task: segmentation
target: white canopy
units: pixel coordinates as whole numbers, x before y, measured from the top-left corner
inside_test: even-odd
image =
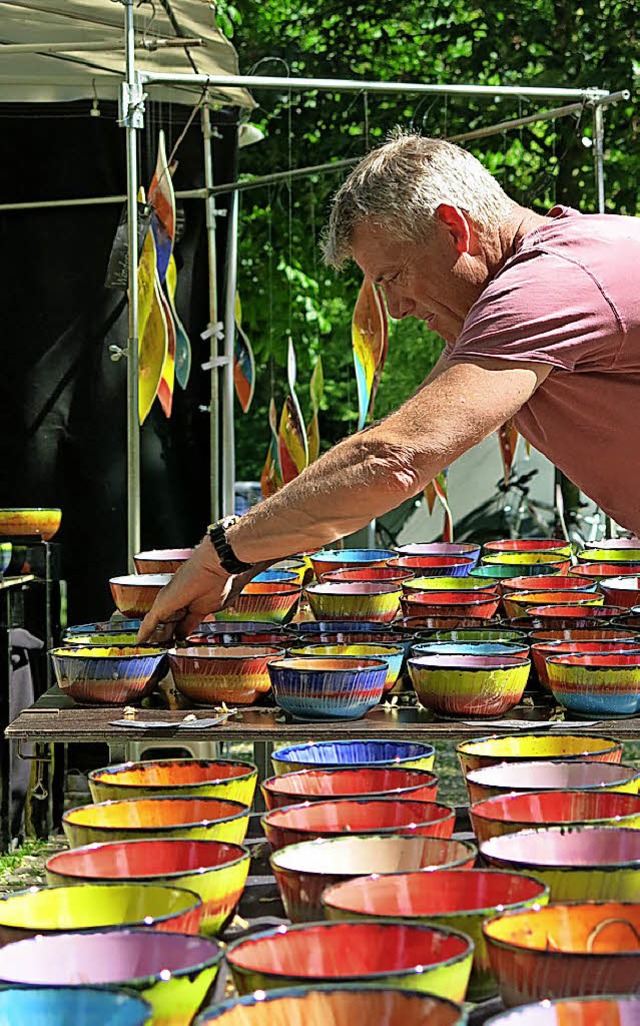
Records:
[[[56,102],[83,99],[116,100],[125,68],[124,39],[124,6],[117,0],[0,0],[0,102]],[[136,43],[136,64],[139,70],[175,73],[195,73],[209,75],[238,74],[236,50],[217,27],[212,4],[206,0],[144,0],[135,7]],[[201,92],[201,87],[147,86],[150,99],[193,105]],[[250,108],[255,105],[245,89],[211,90],[212,100]],[[180,38],[200,41],[198,45],[166,45],[165,41]]]

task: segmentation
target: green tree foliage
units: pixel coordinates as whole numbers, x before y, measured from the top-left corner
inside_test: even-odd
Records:
[[[635,5],[626,0],[584,0],[578,7],[563,0],[484,0],[482,6],[472,0],[370,0],[354,3],[338,0],[292,3],[281,0],[238,0],[235,7],[219,2],[218,19],[238,48],[241,70],[260,74],[489,85],[599,87],[615,90],[633,87],[638,49]],[[272,393],[280,407],[286,391],[285,359],[288,332],[294,337],[299,364],[298,393],[304,412],[309,413],[308,383],[314,360],[322,352],[326,385],[320,429],[325,447],[355,428],[357,404],[350,340],[351,313],[359,285],[359,270],[352,264],[338,274],[323,266],[319,243],[332,195],[346,173],[342,170],[263,187],[242,194],[239,282],[243,305],[243,324],[254,346],[257,366],[256,396],[249,416],[238,415],[238,477],[255,479],[260,472],[268,443],[267,407]],[[303,92],[283,87],[282,91],[254,91],[259,106],[250,119],[265,131],[266,141],[242,151],[241,174],[251,176],[357,157],[382,140],[396,124],[428,134],[449,136],[565,103],[567,101],[403,95]],[[467,144],[516,199],[542,213],[557,201],[587,212],[595,210],[591,112],[587,107],[582,114],[530,126]],[[396,408],[423,380],[443,347],[441,341],[416,321],[393,324],[389,356],[376,403],[376,416]],[[636,153],[639,122],[631,99],[605,112],[607,210],[636,214],[640,160]]]

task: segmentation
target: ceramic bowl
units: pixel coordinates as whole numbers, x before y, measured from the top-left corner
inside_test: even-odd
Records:
[[[577,589],[565,590],[558,590],[552,591],[511,591],[503,593],[502,600],[505,611],[508,617],[516,617],[526,613],[531,607],[568,606],[603,606],[604,596],[591,591],[585,592]]]
[[[177,548],[173,549],[160,549],[144,551],[133,556],[134,563],[137,574],[173,574],[187,561],[194,552],[194,548]]]
[[[384,797],[432,802],[437,799],[438,777],[429,771],[389,766],[380,768],[364,766],[358,768],[332,769],[310,769],[268,778],[261,785],[261,791],[268,811],[304,802],[321,802],[331,797],[334,801],[364,797]]]
[[[528,639],[527,634],[523,631],[503,629],[498,625],[494,626],[489,625],[484,627],[478,627],[442,630],[430,632],[419,632],[418,642],[450,641],[464,643],[483,643],[487,642],[508,643],[514,642],[518,644],[527,643]]]
[[[149,611],[162,588],[168,584],[172,577],[168,572],[164,574],[124,575],[111,578],[109,582],[113,599],[118,610],[124,617],[143,617]]]
[[[572,713],[590,718],[594,716],[613,717],[635,715],[640,709],[640,652],[618,653],[552,655],[546,662],[550,688],[556,700]]]
[[[285,629],[278,625],[261,622],[246,621],[232,622],[221,622],[204,620],[199,626],[186,640],[188,645],[233,646],[242,645],[285,647],[295,635],[284,634]]]
[[[619,763],[610,763],[590,760],[570,759],[570,761],[535,759],[530,761],[500,763],[469,771],[465,781],[471,804],[498,796],[505,796],[513,792],[524,793],[544,791],[584,790],[607,791],[618,791],[636,795],[640,790],[640,769]]]
[[[612,550],[640,548],[640,538],[634,535],[630,536],[623,536],[612,538],[602,539],[594,541],[587,541],[585,547],[592,548]]]
[[[479,592],[489,592],[493,594],[498,594],[498,585],[490,585],[482,580],[469,575],[460,577],[445,575],[436,576],[427,574],[423,574],[414,577],[403,584],[403,591],[406,596],[412,596],[417,592],[443,592],[456,593]]]
[[[410,572],[411,576],[430,577],[466,577],[475,566],[476,562],[474,557],[461,555],[457,556],[435,555],[418,555],[416,556],[397,556],[388,561],[388,566],[401,569]]]
[[[519,872],[533,873],[546,882],[550,889],[552,901],[575,900],[612,900],[619,901],[636,900],[640,891],[640,830],[624,827],[584,827],[567,824],[560,827],[550,827],[537,830],[526,830],[491,838],[480,846],[483,860],[493,866]]]
[[[389,565],[382,566],[378,565],[364,568],[347,568],[326,572],[321,579],[326,583],[345,583],[372,582],[381,581],[400,584],[404,581],[411,579],[414,575],[411,570],[404,570],[394,565],[392,559]]]
[[[83,1023],[99,1023],[103,1026],[151,1026],[151,1007],[146,1001],[128,992],[79,986],[75,987],[35,988],[0,987],[0,1023],[5,1026],[68,1026]]]
[[[479,580],[483,579],[492,586],[501,586],[505,580],[509,580],[515,577],[521,578],[521,572],[518,566],[506,564],[495,564],[491,565],[484,565],[478,566],[469,572],[469,576]]]
[[[541,629],[545,627],[550,629],[579,628],[587,629],[597,627],[599,623],[607,624],[614,618],[624,612],[623,607],[611,606],[587,606],[574,603],[566,605],[534,605],[528,607],[527,613],[532,629]]]
[[[9,893],[0,897],[0,947],[38,935],[93,931],[101,929],[120,929],[136,927],[183,932],[190,934],[198,933],[202,904],[200,898],[193,892],[172,886],[119,882],[86,884],[82,887],[69,886],[55,887],[32,887],[25,891]]]
[[[640,828],[640,795],[586,790],[547,790],[522,794],[512,794],[492,798],[472,805],[470,809],[470,817],[475,836],[479,844],[496,836],[539,827],[560,826],[567,823],[582,826],[615,826]]]
[[[443,998],[394,988],[380,988],[365,984],[330,984],[304,988],[300,987],[256,993],[226,1002],[206,1011],[195,1020],[194,1026],[208,1026],[211,1022],[221,1026],[325,1026],[352,1026],[356,1023],[370,1022],[376,1026],[435,1026],[464,1026],[467,1018],[459,1006]]]
[[[474,543],[425,542],[417,542],[394,547],[394,553],[399,556],[466,556],[474,559],[476,565],[480,555],[481,546]]]
[[[115,631],[136,636],[141,623],[141,618],[126,619],[114,614],[114,618],[110,620],[76,625],[65,628],[63,636],[65,642],[69,641],[73,644],[86,644],[78,639],[91,635],[102,634],[112,636]]]
[[[485,1000],[497,994],[498,988],[489,966],[489,958],[482,931],[482,922],[500,910],[518,910],[546,904],[549,896],[548,888],[535,877],[496,870],[469,869],[462,870],[439,870],[434,874],[414,873],[401,873],[355,879],[328,889],[323,896],[325,915],[331,920],[374,919],[378,921],[399,920],[436,924],[459,931],[470,938],[474,945],[473,965],[467,999],[476,1002]]]
[[[309,585],[305,592],[314,615],[318,620],[327,621],[336,620],[371,621],[389,624],[398,613],[401,593],[401,585],[382,581],[351,583],[322,583]]]
[[[349,833],[362,835],[412,835],[452,838],[455,821],[455,810],[450,806],[438,803],[396,798],[376,798],[369,795],[360,798],[308,802],[269,812],[261,818],[261,824],[272,851],[320,837],[329,837]]]
[[[268,569],[257,574],[252,579],[252,583],[280,583],[293,584],[299,586],[300,582],[300,576],[295,570],[273,569]]]
[[[388,668],[385,659],[342,657],[294,657],[271,660],[268,667],[276,703],[285,712],[297,719],[305,721],[324,720],[358,719],[380,702],[384,689]]]
[[[0,536],[30,537],[39,535],[43,541],[50,541],[55,535],[60,527],[62,512],[60,508],[0,508]]]
[[[424,742],[392,741],[381,739],[350,740],[310,742],[288,746],[274,751],[272,755],[272,764],[276,775],[312,768],[345,768],[358,769],[362,767],[375,768],[396,767],[432,770],[435,762],[435,747]]]
[[[355,877],[429,869],[460,868],[471,868],[474,864],[477,852],[473,844],[459,840],[417,836],[345,836],[318,839],[286,847],[271,855],[270,863],[288,918],[293,922],[308,922],[321,920],[323,916],[321,898],[323,891],[328,887]]]
[[[105,987],[121,987],[137,994],[149,1003],[153,1012],[153,1023],[160,1024],[188,1023],[206,1002],[218,972],[223,953],[219,944],[213,939],[186,936],[178,933],[151,933],[143,930],[94,933],[86,935],[62,934],[55,937],[37,937],[7,946],[0,953],[0,979],[27,986],[89,984]]]
[[[502,999],[507,1006],[568,996],[638,993],[640,986],[640,903],[594,902],[555,904],[545,908],[507,913],[488,920],[483,927],[492,967],[498,980]],[[625,1020],[602,1018],[599,1022],[621,1022]],[[572,1024],[576,1021],[568,1016],[565,1022]],[[640,1015],[640,1000],[637,1010]]]
[[[249,808],[239,802],[215,798],[164,796],[110,801],[74,808],[63,814],[62,823],[69,845],[74,848],[93,843],[146,839],[156,837],[167,839],[179,838],[225,841],[242,845],[248,828]]]
[[[284,649],[272,646],[237,645],[233,646],[199,646],[169,650],[169,666],[177,689],[192,702],[198,705],[218,705],[222,702],[245,705],[252,703],[272,689],[267,663],[272,659],[284,655]]]
[[[530,649],[526,642],[478,641],[441,641],[435,640],[418,642],[411,647],[411,654],[415,657],[426,655],[450,655],[503,656],[524,660],[529,659]]]
[[[494,553],[517,553],[540,552],[558,552],[564,555],[571,555],[571,545],[563,538],[530,537],[526,538],[491,540],[483,544],[483,555]]]
[[[415,634],[431,633],[435,631],[463,629],[482,629],[488,626],[498,626],[497,621],[488,622],[486,618],[477,616],[457,615],[438,616],[422,615],[420,609],[425,607],[418,607],[418,611],[409,617],[405,617],[395,623],[402,623],[406,629],[411,631]]]
[[[396,555],[393,551],[384,549],[347,548],[343,549],[323,549],[314,553],[309,557],[317,580],[320,581],[325,573],[340,569],[379,566],[386,566],[387,560]]]
[[[0,577],[3,576],[11,561],[12,549],[12,542],[0,542]]]
[[[50,653],[58,685],[62,692],[79,703],[91,705],[123,705],[138,702],[151,693],[166,671],[166,652],[159,648],[134,648],[128,649],[111,646],[106,648],[89,646],[77,648],[57,648]]]
[[[482,557],[482,565],[491,567],[507,565],[518,569],[519,574],[525,576],[541,574],[547,575],[555,573],[562,574],[567,574],[571,564],[570,557],[551,551],[528,552],[508,552],[492,553]]]
[[[269,569],[276,570],[281,570],[296,573],[298,585],[302,586],[307,576],[311,571],[311,565],[305,558],[299,557],[288,557],[273,564]]]
[[[628,547],[614,549],[610,548],[588,548],[578,551],[577,558],[580,563],[600,563],[605,562],[615,564],[640,564],[640,548]]]
[[[564,641],[538,642],[531,646],[532,661],[539,681],[546,690],[550,690],[547,666],[547,659],[557,656],[589,654],[593,655],[623,653],[640,653],[640,636],[635,641],[631,640],[613,641]]]
[[[193,758],[183,759],[149,760],[117,764],[91,771],[88,778],[92,799],[97,803],[113,799],[123,799],[169,795],[229,799],[250,806],[253,801],[257,778],[257,768],[253,763],[234,760],[204,760]]]
[[[90,648],[134,650],[138,648],[136,641],[138,629],[126,631],[128,630],[117,629],[85,634],[76,634],[70,635],[66,630],[63,636],[63,643],[60,647],[61,650],[68,650],[72,648]]]
[[[404,646],[398,645],[378,644],[372,643],[299,645],[293,646],[289,649],[289,655],[293,657],[348,657],[358,659],[381,659],[385,661],[387,668],[383,691],[387,692],[396,684],[403,664],[405,651]]]
[[[521,658],[502,655],[458,655],[427,655],[409,659],[408,666],[410,677],[420,703],[426,708],[438,715],[448,717],[499,716],[515,706],[521,699],[529,676],[530,662]]]
[[[302,593],[299,584],[282,584],[274,582],[255,583],[250,581],[243,589],[232,605],[215,614],[215,619],[222,622],[231,621],[248,621],[278,624],[288,623],[295,614]]]
[[[380,622],[343,620],[312,620],[297,622],[286,630],[295,631],[296,635],[306,643],[335,643],[377,640],[380,635],[389,635],[389,625]],[[376,635],[375,639],[370,635]]]
[[[199,933],[210,935],[218,933],[231,918],[244,890],[249,869],[250,853],[243,846],[214,841],[168,840],[149,840],[96,844],[57,853],[48,859],[46,866],[47,881],[51,886],[105,882],[122,882],[163,884],[192,891],[203,901],[200,912]]]
[[[528,636],[531,643],[536,644],[540,642],[565,641],[592,641],[597,642],[638,640],[637,633],[632,630],[616,626],[613,627],[571,628],[544,630],[538,630],[530,631]]]
[[[640,602],[640,576],[614,576],[598,580],[598,587],[602,591],[607,604],[631,609]]]
[[[570,568],[569,575],[584,579],[589,579],[597,581],[602,578],[607,578],[625,576],[635,576],[640,575],[640,563],[627,565],[623,565],[616,563],[602,562],[604,563],[583,563]]]
[[[237,991],[241,996],[259,990],[343,981],[374,984],[427,993],[461,1002],[465,999],[471,969],[474,946],[469,938],[452,930],[420,924],[393,922],[321,922],[290,927],[280,926],[237,941],[229,946],[226,956]]]
[[[561,759],[565,762],[569,759],[586,759],[611,762],[620,762],[622,751],[622,743],[612,738],[580,735],[558,734],[514,734],[501,736],[495,735],[462,742],[457,746],[456,750],[465,778],[469,771],[504,762],[515,762],[536,759]]]
[[[511,1009],[486,1020],[486,1026],[626,1026],[634,1026],[635,1021],[640,1021],[640,997],[626,995],[624,996],[593,996],[559,999],[552,1001],[545,999],[543,1003],[536,1003]]]
[[[570,574],[543,574],[535,576],[524,576],[508,578],[501,583],[502,594],[514,591],[551,591],[562,590],[594,592],[597,586],[596,581]]]
[[[490,620],[497,611],[499,604],[499,595],[486,591],[464,592],[413,592],[402,597],[401,604],[403,616],[423,623],[422,617],[457,617],[457,622],[468,615],[483,620]]]

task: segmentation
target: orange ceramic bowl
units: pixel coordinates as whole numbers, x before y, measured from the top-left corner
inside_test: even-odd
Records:
[[[603,606],[604,596],[593,592],[582,592],[573,588],[566,590],[542,591],[535,590],[514,592],[507,592],[503,594],[503,606],[508,617],[517,617],[524,613],[526,614],[531,607],[548,606]]]
[[[214,615],[217,621],[247,621],[284,624],[288,623],[296,613],[302,591],[300,585],[275,582],[249,582],[232,604]]]
[[[60,527],[62,512],[60,508],[0,508],[0,536],[25,537],[40,536],[44,542],[52,539]]]
[[[188,648],[170,649],[169,654],[169,665],[177,689],[192,702],[199,705],[216,705],[222,702],[247,705],[255,702],[260,695],[268,694],[272,687],[267,666],[269,661],[285,654],[284,649],[272,646],[243,645],[233,646],[197,646]]]
[[[137,574],[161,574],[165,573],[172,574],[182,566],[194,552],[194,548],[178,548],[174,549],[159,549],[140,552],[133,557]]]
[[[133,618],[146,616],[162,588],[168,584],[171,579],[172,574],[161,574],[125,575],[111,578],[109,582],[113,599],[118,610],[123,616]]]

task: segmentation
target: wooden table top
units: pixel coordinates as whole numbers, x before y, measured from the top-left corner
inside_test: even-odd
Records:
[[[553,704],[522,704],[502,718],[493,720],[438,720],[425,710],[414,705],[382,705],[372,710],[361,720],[305,723],[290,721],[278,708],[247,706],[228,722],[212,727],[179,728],[187,713],[199,720],[210,719],[220,712],[213,709],[139,708],[132,726],[112,726],[113,722],[124,718],[124,707],[80,707],[53,686],[30,708],[22,712],[5,730],[5,737],[16,740],[50,742],[125,743],[129,741],[183,737],[196,741],[275,741],[384,738],[396,738],[422,740],[459,740],[499,733],[542,731],[613,736],[621,740],[640,739],[640,717],[585,722],[578,719],[564,719]],[[170,722],[175,727],[147,729],[134,724],[160,720]]]

